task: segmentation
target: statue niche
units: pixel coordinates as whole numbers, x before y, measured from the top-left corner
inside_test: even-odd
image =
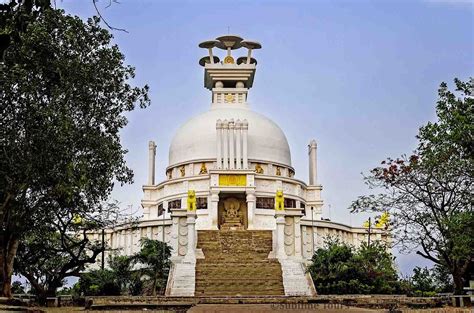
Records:
[[[245,202],[241,200],[234,198],[228,198],[223,201],[220,209],[221,213],[220,224],[222,230],[241,230],[245,229],[246,219],[246,209]]]

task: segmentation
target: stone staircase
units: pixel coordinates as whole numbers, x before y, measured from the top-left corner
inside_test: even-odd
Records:
[[[179,263],[172,263],[172,264],[168,278],[167,287],[165,292],[166,296],[194,296],[194,292],[195,272],[195,262],[181,262]]]
[[[281,265],[277,259],[268,259],[268,255],[272,248],[272,231],[251,230],[207,231],[198,231],[197,249],[202,249],[205,258],[196,260],[195,296],[281,296],[285,294],[283,285]]]

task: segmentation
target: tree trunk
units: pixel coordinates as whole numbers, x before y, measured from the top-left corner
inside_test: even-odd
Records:
[[[2,271],[4,262],[3,261],[4,259],[3,254],[4,256],[3,241],[3,235],[0,235],[0,244],[1,242],[0,249],[1,249],[0,253],[0,282],[3,286],[3,280],[4,282],[3,275],[3,269]]]
[[[463,280],[463,276],[461,272],[460,274],[458,270],[457,272],[453,273],[454,292],[455,295],[459,295],[464,294],[464,290],[463,289],[464,285]]]
[[[38,296],[39,302],[41,304],[45,304],[46,298],[46,293],[45,289],[36,279],[34,275],[28,272],[24,272],[20,273],[22,275],[29,281],[32,287],[35,291]],[[44,300],[44,301],[42,300],[43,298]]]
[[[10,236],[5,236],[6,242],[3,243],[2,252],[2,258],[3,262],[2,267],[2,284],[1,289],[2,287],[1,295],[4,297],[12,298],[11,291],[11,279],[13,272],[13,267],[14,261],[19,243],[19,239],[12,235]]]

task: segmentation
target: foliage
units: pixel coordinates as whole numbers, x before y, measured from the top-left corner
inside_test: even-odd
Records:
[[[125,290],[130,282],[132,278],[133,265],[133,260],[131,257],[118,255],[109,257],[108,265],[110,270],[113,274],[117,283],[120,287],[120,290]]]
[[[413,288],[415,292],[415,295],[420,296],[427,296],[434,292],[436,288],[434,278],[426,266],[425,268],[415,267],[413,270],[413,275],[411,279],[412,280]]]
[[[453,291],[453,285],[451,276],[444,266],[435,265],[432,269],[416,267],[413,269],[413,273],[411,277],[407,277],[400,280],[401,285],[403,285],[404,294],[410,296],[425,297],[434,296],[440,293],[449,293]]]
[[[454,287],[453,280],[452,276],[447,267],[439,265],[440,264],[435,264],[433,268],[431,270],[432,275],[433,275],[436,288],[436,291],[440,293],[450,293],[454,291]]]
[[[65,278],[72,276],[78,276],[85,268],[87,264],[95,263],[97,256],[107,247],[102,247],[102,242],[95,240],[91,240],[88,232],[97,230],[97,220],[92,221],[83,219],[80,224],[75,219],[73,215],[69,212],[65,212],[60,220],[55,221],[51,224],[47,225],[40,225],[26,233],[19,246],[14,264],[14,271],[18,274],[22,275],[28,279],[41,301],[56,295],[56,290],[63,286]],[[115,205],[110,205],[108,209],[114,212],[117,210]]]
[[[395,241],[403,251],[413,251],[446,269],[452,274],[456,292],[461,293],[465,278],[474,260],[474,216],[472,196],[474,183],[474,94],[474,80],[465,83],[455,78],[457,96],[447,88],[446,84],[442,83],[439,90],[439,99],[437,103],[437,121],[428,123],[421,128],[417,137],[419,141],[418,147],[411,156],[394,159],[389,158],[378,167],[373,169],[365,180],[369,187],[380,192],[372,195],[359,197],[351,206],[352,211],[370,211],[383,212],[388,211],[393,218],[391,223],[392,231]]]
[[[121,295],[121,288],[119,282],[118,282],[116,273],[108,269],[100,270],[92,270],[81,275],[78,283],[78,287],[76,287],[79,291],[81,295],[88,296],[100,296]]]
[[[151,295],[156,295],[157,289],[160,289],[161,293],[163,293],[166,286],[170,265],[171,249],[169,245],[160,241],[147,238],[141,238],[141,250],[134,257],[137,261],[139,263],[141,276],[147,277],[148,282],[151,283]]]
[[[87,221],[97,221],[96,227],[104,227],[106,223],[102,218],[107,207],[104,203],[112,190],[114,181],[122,184],[132,182],[132,171],[126,166],[124,158],[126,151],[121,146],[119,132],[127,123],[124,113],[132,110],[138,105],[143,108],[149,104],[148,87],[138,88],[130,85],[129,81],[134,78],[134,69],[124,64],[124,56],[116,45],[111,44],[112,36],[99,25],[99,19],[95,17],[85,21],[49,7],[49,1],[25,1],[18,5],[13,1],[0,7],[0,34],[8,34],[8,44],[3,52],[2,70],[0,74],[0,125],[0,233],[1,251],[0,258],[2,289],[3,295],[10,296],[10,285],[14,258],[20,243],[34,227],[62,224],[65,218],[70,231],[74,230],[70,217],[76,215]]]
[[[328,238],[324,247],[316,250],[312,258],[312,262],[308,269],[311,275],[319,294],[365,294],[372,293],[387,294],[398,292],[400,288],[397,275],[393,263],[394,257],[387,251],[387,247],[376,241],[369,246],[363,243],[358,250],[336,239]]]
[[[11,290],[13,294],[25,294],[25,290],[24,287],[20,281],[15,281],[12,283]]]
[[[171,251],[170,246],[160,241],[144,238],[141,241],[141,250],[136,254],[132,256],[123,256],[117,255],[109,257],[108,264],[108,268],[103,270],[95,270],[82,274],[76,287],[79,293],[87,296],[100,295],[112,295],[123,294],[138,295],[146,293],[156,295],[158,290],[163,294],[169,272]]]

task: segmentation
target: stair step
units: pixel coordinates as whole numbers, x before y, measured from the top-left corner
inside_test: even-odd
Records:
[[[277,259],[268,259],[268,255],[272,248],[272,231],[259,231],[237,230],[235,231],[198,231],[197,248],[202,249],[205,259],[197,259],[195,275],[195,296],[218,296],[253,295],[264,296],[284,295],[281,266]]]

